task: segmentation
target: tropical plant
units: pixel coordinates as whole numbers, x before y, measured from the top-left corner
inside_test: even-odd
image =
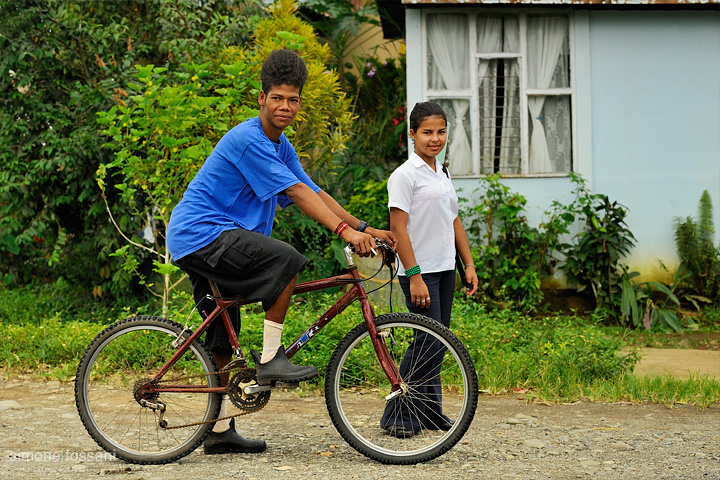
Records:
[[[304,0],[300,10],[302,17],[315,28],[321,37],[322,41],[330,47],[332,54],[329,65],[338,71],[342,87],[347,90],[346,81],[353,78],[351,70],[353,65],[345,61],[348,55],[372,35],[372,30],[366,27],[380,25],[375,2],[360,2],[349,0]]]
[[[502,183],[500,175],[493,175],[481,179],[479,188],[473,193],[483,200],[474,206],[463,209],[462,214],[476,260],[481,292],[494,301],[509,301],[524,309],[531,310],[537,308],[542,299],[541,279],[552,274],[567,246],[562,239],[568,236],[577,214],[572,205],[567,206],[556,201],[545,213],[545,219],[537,228],[529,225],[524,214],[527,201],[522,195],[512,192],[508,186]]]
[[[596,300],[597,309],[605,309],[612,314],[620,312],[621,284],[627,274],[628,267],[622,263],[622,258],[629,253],[634,245],[635,239],[625,222],[628,212],[626,208],[616,202],[611,202],[605,194],[592,194],[580,183],[578,191],[579,210],[583,218],[584,228],[577,236],[577,242],[566,250],[566,259],[563,269],[568,278],[578,284],[578,291],[590,287]]]
[[[712,203],[709,193],[705,189],[700,199],[697,220],[689,216],[683,221],[676,219],[675,226],[675,240],[678,254],[681,260],[681,267],[685,268],[689,274],[685,283],[689,287],[694,290],[696,294],[716,304],[720,298],[720,244],[714,246],[714,236],[715,232],[712,218],[713,214]]]
[[[406,160],[408,155],[407,134],[406,99],[405,58],[381,60],[374,56],[356,57],[357,76],[351,76],[347,86],[353,97],[353,112],[355,116],[352,135],[348,143],[348,148],[342,160],[346,172],[353,172],[358,179],[367,178],[369,174],[374,180],[381,180],[398,165]],[[362,169],[364,174],[358,175],[358,169]]]
[[[648,330],[654,327],[662,328],[667,327],[677,331],[682,329],[680,314],[681,304],[675,291],[679,282],[673,281],[669,286],[657,281],[644,282],[636,285],[632,283],[631,279],[637,276],[639,272],[632,272],[621,276],[621,321],[637,328],[643,327]]]

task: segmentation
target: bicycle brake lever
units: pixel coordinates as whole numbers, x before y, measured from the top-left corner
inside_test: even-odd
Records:
[[[376,238],[375,241],[377,246],[381,249],[383,256],[383,262],[387,267],[391,267],[395,262],[396,257],[396,253],[388,243],[383,240]]]

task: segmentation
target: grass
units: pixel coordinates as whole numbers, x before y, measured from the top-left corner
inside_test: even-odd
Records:
[[[529,400],[569,402],[581,399],[612,402],[653,402],[667,405],[688,404],[703,408],[720,403],[720,382],[718,378],[695,376],[680,378],[668,376],[640,377],[631,374],[639,358],[638,348],[645,346],[674,346],[718,348],[712,339],[720,337],[720,326],[711,322],[686,336],[606,327],[590,317],[551,315],[539,318],[527,317],[510,310],[491,311],[478,304],[458,298],[454,307],[452,329],[467,346],[476,364],[481,390],[493,394],[520,392]],[[40,379],[72,380],[76,366],[86,346],[107,324],[137,314],[154,314],[152,307],[118,308],[69,304],[68,297],[46,289],[9,290],[0,288],[0,359],[4,371],[10,375],[25,374]],[[298,353],[294,361],[317,365],[322,375],[335,346],[344,335],[362,319],[358,305],[354,304],[332,322]],[[291,305],[283,336],[286,344],[301,332],[337,298],[332,295],[318,295]],[[255,305],[243,309],[240,342],[246,353],[250,348],[261,349],[263,314]],[[172,317],[181,323],[186,322],[188,295],[177,297]],[[199,319],[194,313],[191,324]]]

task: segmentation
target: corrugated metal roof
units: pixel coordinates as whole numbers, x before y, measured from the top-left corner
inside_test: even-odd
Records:
[[[720,9],[720,0],[402,0],[402,4],[409,5],[419,4],[426,5],[440,4],[483,5],[539,5],[556,6],[560,5],[573,6],[584,6],[588,5],[597,6],[635,6],[639,7],[646,6],[672,6],[676,7],[685,6],[693,7],[700,6],[711,6],[716,5]]]

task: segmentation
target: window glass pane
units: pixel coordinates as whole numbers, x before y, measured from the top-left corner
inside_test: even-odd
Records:
[[[477,54],[505,53],[519,53],[519,30],[517,17],[511,16],[489,15],[477,16],[476,24],[477,38]]]
[[[469,31],[467,16],[463,14],[434,14],[427,16],[427,35],[428,87],[432,89],[438,89],[455,90],[468,88],[470,84]]]
[[[529,16],[527,22],[528,85],[530,88],[545,89],[552,87],[569,87],[569,63],[567,59],[569,53],[568,44],[568,28],[567,17],[557,16]]]
[[[448,146],[446,156],[446,163],[452,175],[467,175],[472,173],[471,124],[469,114],[469,108],[470,102],[466,99],[434,99],[445,111],[449,123],[448,134]]]
[[[516,59],[500,59],[490,61],[480,60],[478,74],[485,73],[479,80],[478,104],[480,135],[480,174],[500,173],[507,174],[521,174],[520,98],[519,91],[518,63]]]
[[[530,135],[532,136],[534,127],[541,129],[546,142],[550,168],[533,168],[531,163],[531,173],[547,173],[570,172],[572,164],[571,112],[570,96],[545,96],[541,111],[535,122],[530,118],[529,123]]]
[[[569,39],[566,32],[557,62],[549,87],[552,88],[568,88],[570,85],[570,60]]]
[[[567,16],[555,14],[479,14],[437,12],[425,14],[427,77],[425,98],[432,96],[446,111],[449,123],[449,146],[447,159],[451,173],[455,176],[499,173],[509,175],[570,172],[573,164],[571,104],[573,97],[552,89],[567,89],[571,87],[569,20]],[[473,19],[476,35],[471,39],[469,18]],[[488,58],[500,53],[511,58]],[[537,95],[537,90],[544,90],[553,95]],[[475,58],[470,57],[470,50],[477,52]],[[535,90],[531,95],[525,89]]]

